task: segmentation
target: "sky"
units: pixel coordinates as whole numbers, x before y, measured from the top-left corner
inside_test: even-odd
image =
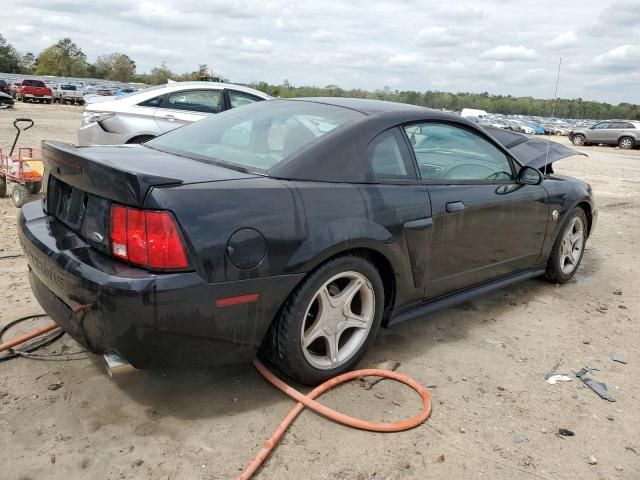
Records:
[[[175,72],[195,71],[199,63],[206,63],[234,83],[265,82],[320,86],[335,84],[344,88],[416,90],[467,91],[553,99],[559,58],[562,62],[558,96],[619,103],[640,103],[640,0],[532,0],[476,0],[472,2],[409,0],[382,1],[370,0],[179,0],[132,1],[124,0],[3,0],[1,33],[21,52],[38,52],[64,37],[71,37],[93,62],[98,55],[117,51],[129,55],[137,64],[137,72],[147,72],[164,61]]]

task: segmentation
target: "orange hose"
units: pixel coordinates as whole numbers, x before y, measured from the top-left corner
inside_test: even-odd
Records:
[[[378,432],[395,432],[407,430],[415,427],[427,420],[431,412],[431,402],[429,392],[420,384],[408,376],[387,370],[377,369],[366,369],[348,372],[328,380],[312,390],[309,394],[305,395],[286,384],[269,371],[259,360],[254,359],[253,364],[262,375],[272,384],[298,402],[288,413],[277,427],[272,435],[239,476],[239,480],[249,479],[258,470],[282,437],[289,426],[305,406],[326,417],[339,423],[359,429]],[[409,419],[393,423],[375,422],[358,419],[335,411],[313,400],[336,385],[365,376],[373,376],[387,378],[406,384],[415,390],[423,400],[423,407],[417,415]]]
[[[20,336],[13,339],[0,344],[0,352],[4,351],[17,345],[43,334],[55,329],[60,326],[55,322]]]

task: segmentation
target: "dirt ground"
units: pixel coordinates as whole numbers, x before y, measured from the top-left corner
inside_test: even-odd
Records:
[[[640,151],[628,152],[606,147],[585,147],[590,157],[575,157],[559,163],[556,170],[585,179],[594,186],[601,215],[575,280],[561,287],[535,279],[383,331],[361,366],[371,366],[388,359],[401,362],[399,370],[431,388],[434,412],[425,425],[397,434],[368,433],[340,426],[309,412],[303,412],[258,475],[262,479],[534,479],[640,479],[640,328],[639,323],[640,291],[637,277],[640,265]],[[249,364],[213,370],[139,371],[115,380],[108,378],[101,358],[91,357],[68,362],[21,359],[0,363],[0,477],[15,479],[221,479],[234,477],[250,459],[290,407],[291,401],[263,380]],[[42,312],[29,290],[25,257],[2,258],[21,254],[16,235],[16,210],[6,197],[0,200],[0,326],[24,315]],[[326,394],[321,401],[340,411],[369,419],[388,421],[412,416],[420,406],[412,391],[387,380],[368,390],[353,382]],[[37,123],[25,138],[27,143],[36,144],[42,139],[74,141],[82,107],[19,104],[15,111],[0,111],[0,146],[6,147],[12,138],[10,119],[28,115]],[[587,365],[599,367],[594,378],[605,383],[617,402],[603,401],[570,373]],[[552,385],[545,382],[544,375],[560,360],[559,371],[574,377],[572,382]],[[80,348],[66,336],[47,351]],[[628,364],[614,363],[609,356],[615,351],[624,356]],[[557,435],[559,427],[576,432],[570,438]]]

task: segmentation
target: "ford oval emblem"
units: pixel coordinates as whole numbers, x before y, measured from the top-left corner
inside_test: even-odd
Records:
[[[97,243],[101,243],[103,241],[104,237],[103,235],[97,232],[93,232],[90,236],[91,240]]]

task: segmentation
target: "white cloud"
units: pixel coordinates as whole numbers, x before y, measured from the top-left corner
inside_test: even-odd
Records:
[[[335,36],[333,33],[321,28],[312,33],[310,37],[313,41],[314,40],[321,42],[329,42],[333,40],[334,40]]]
[[[531,60],[535,59],[537,55],[535,50],[533,49],[522,46],[500,45],[482,53],[481,57],[489,60],[510,61],[516,61]]]
[[[243,37],[240,42],[239,46],[243,51],[250,52],[266,53],[271,51],[273,47],[272,41],[262,38],[257,38]]]
[[[580,43],[578,37],[574,31],[568,31],[561,34],[549,41],[545,43],[545,46],[556,49],[562,49],[576,46]]]
[[[594,63],[597,65],[604,66],[624,67],[637,69],[637,66],[640,61],[640,45],[622,45],[595,57]]]
[[[418,33],[418,40],[420,44],[427,46],[439,47],[459,45],[463,40],[463,39],[452,34],[447,28],[440,26],[431,26],[420,29]]]
[[[403,67],[410,66],[415,66],[421,62],[421,58],[418,54],[414,53],[399,53],[395,54],[388,58],[388,62],[390,65]]]

